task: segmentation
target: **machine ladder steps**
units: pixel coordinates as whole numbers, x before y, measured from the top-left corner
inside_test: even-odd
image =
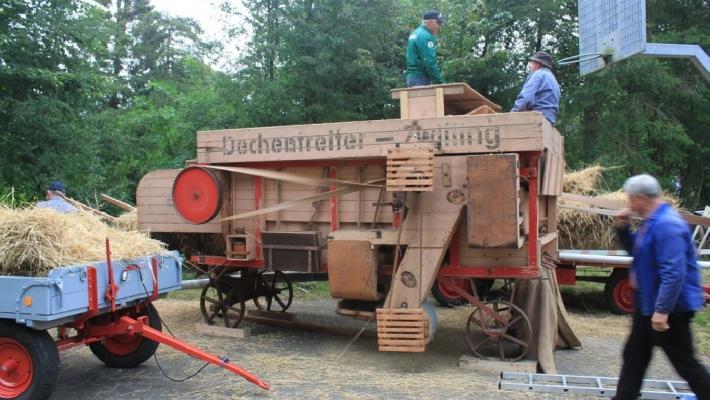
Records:
[[[529,391],[551,393],[566,393],[605,397],[613,397],[616,393],[618,379],[605,377],[566,375],[538,374],[514,372],[502,372],[498,386],[500,390]],[[643,383],[640,399],[647,399],[666,400],[670,399],[693,400],[697,397],[691,392],[688,383],[681,381],[655,380],[645,379]]]

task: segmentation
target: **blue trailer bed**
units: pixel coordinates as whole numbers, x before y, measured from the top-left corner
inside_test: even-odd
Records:
[[[52,269],[46,277],[0,276],[0,318],[12,320],[37,330],[44,330],[70,322],[76,317],[89,311],[90,291],[89,287],[91,268],[96,269],[97,303],[99,313],[111,311],[111,303],[105,295],[109,287],[108,263],[104,261],[79,265],[74,265]],[[182,282],[182,259],[177,251],[173,251],[158,255],[122,260],[111,260],[115,285],[119,288],[115,300],[117,308],[123,308],[154,296],[155,280],[153,273],[153,263],[156,262],[157,280],[157,294],[163,294],[180,289]]]

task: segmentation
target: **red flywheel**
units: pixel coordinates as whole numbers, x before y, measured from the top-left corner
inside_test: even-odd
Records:
[[[193,224],[203,224],[214,218],[219,212],[221,208],[222,196],[222,186],[218,177],[210,171],[204,168],[196,166],[192,166],[184,169],[177,175],[173,184],[172,195],[173,204],[178,214],[186,221]]]

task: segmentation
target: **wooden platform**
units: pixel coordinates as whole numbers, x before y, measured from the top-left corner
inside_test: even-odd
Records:
[[[446,84],[407,88],[392,89],[392,99],[400,99],[400,107],[402,111],[402,118],[412,118],[421,117],[425,114],[432,114],[429,116],[460,115],[466,114],[475,109],[486,106],[494,112],[501,112],[501,107],[488,99],[465,83],[450,83]],[[435,97],[436,101],[420,101],[419,98]],[[425,108],[432,108],[430,111]]]

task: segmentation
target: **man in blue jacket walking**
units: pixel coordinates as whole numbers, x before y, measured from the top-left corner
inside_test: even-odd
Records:
[[[647,368],[651,360],[653,347],[657,345],[662,348],[680,376],[687,381],[699,400],[710,399],[710,374],[694,355],[690,324],[695,312],[704,308],[704,299],[700,273],[697,262],[696,251],[688,225],[672,207],[660,199],[661,187],[654,177],[644,174],[629,178],[624,185],[624,190],[628,196],[630,206],[617,216],[617,231],[620,242],[633,257],[629,278],[635,290],[635,310],[631,331],[623,351],[623,364],[615,398],[621,400],[637,398]],[[639,228],[634,234],[630,230],[629,217],[633,212],[643,218]]]

